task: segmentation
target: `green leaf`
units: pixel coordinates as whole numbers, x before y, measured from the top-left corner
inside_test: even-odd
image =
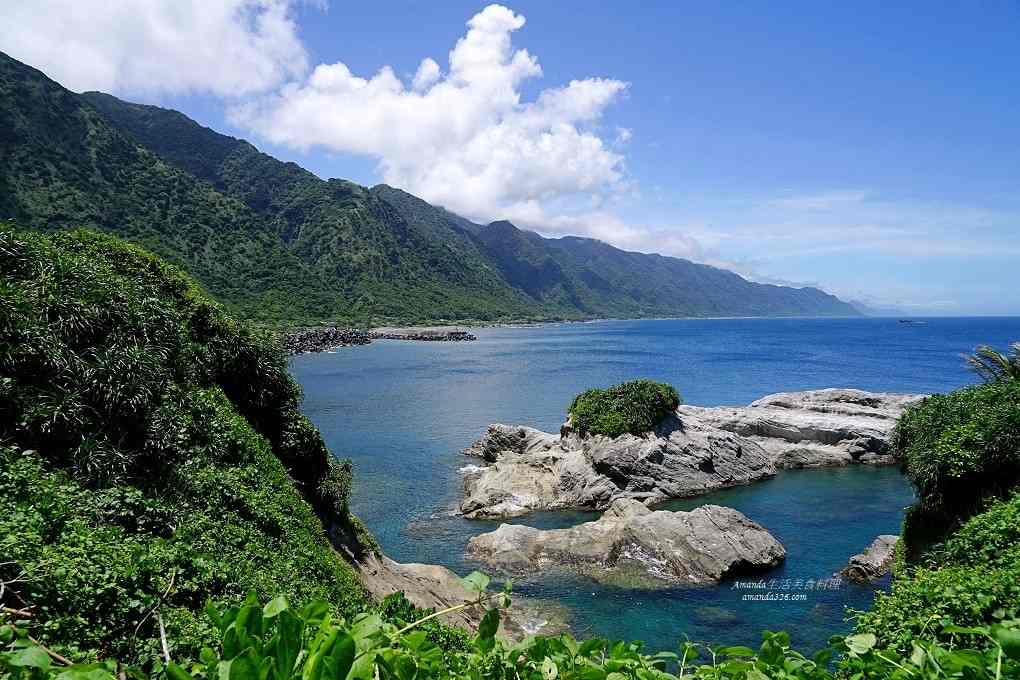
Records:
[[[877,642],[876,636],[871,633],[863,633],[845,638],[845,642],[851,652],[856,655],[861,655],[865,654],[873,648]]]
[[[1014,660],[1020,660],[1020,630],[1016,629],[1010,629],[996,626],[994,630],[993,635],[1007,657]]]
[[[558,674],[558,669],[554,661],[546,656],[542,663],[542,674],[543,680],[555,680]]]
[[[331,679],[341,680],[347,676],[353,664],[356,652],[355,641],[351,636],[341,632],[334,645],[332,652],[325,662],[324,674]]]
[[[194,680],[193,676],[175,663],[169,662],[166,667],[166,673],[170,680]]]
[[[490,581],[488,576],[478,571],[473,571],[467,576],[460,579],[461,584],[468,590],[479,594],[485,592]]]
[[[259,665],[254,650],[248,649],[241,655],[233,659],[230,664],[228,680],[260,680]]]
[[[736,657],[750,657],[755,655],[755,651],[750,648],[745,646],[731,646],[729,647],[724,647],[717,650],[717,654],[725,656]]]
[[[284,596],[280,595],[272,600],[263,607],[263,617],[267,619],[275,617],[282,612],[288,609],[288,603]]]
[[[36,646],[31,646],[13,652],[7,657],[7,662],[10,666],[38,668],[45,671],[49,669],[51,663],[50,658],[46,651],[40,647]]]
[[[484,616],[478,628],[478,638],[481,640],[492,639],[495,635],[498,629],[500,621],[500,615],[498,609],[493,608],[488,610]]]

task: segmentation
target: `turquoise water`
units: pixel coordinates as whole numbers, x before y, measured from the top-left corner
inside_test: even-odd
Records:
[[[1018,318],[930,319],[919,325],[900,324],[894,319],[752,319],[622,321],[523,328],[479,329],[474,343],[423,343],[383,341],[330,354],[303,355],[292,360],[292,371],[305,390],[304,411],[320,429],[333,452],[355,461],[354,505],[393,559],[444,564],[462,573],[476,567],[462,557],[468,537],[495,528],[495,523],[463,520],[449,515],[460,499],[460,467],[470,462],[459,453],[493,422],[520,423],[555,432],[573,395],[583,389],[646,376],[676,385],[685,402],[699,405],[744,404],[772,392],[839,386],[881,391],[932,392],[951,390],[974,381],[958,356],[984,342],[1003,347],[1020,337]],[[874,594],[873,587],[844,584],[834,589],[798,590],[802,601],[745,601],[731,582],[715,587],[640,591],[608,587],[575,577],[549,575],[514,585],[518,593],[557,600],[572,610],[575,632],[644,640],[651,649],[671,649],[682,636],[726,644],[757,642],[762,629],[788,629],[797,644],[812,649],[848,627],[846,607],[866,608]],[[787,471],[768,481],[668,505],[672,509],[689,509],[708,502],[732,506],[769,529],[787,548],[787,563],[764,576],[777,583],[826,579],[880,533],[897,533],[904,507],[913,499],[908,483],[891,467]],[[542,513],[514,521],[544,527],[559,527],[596,518],[591,512]]]

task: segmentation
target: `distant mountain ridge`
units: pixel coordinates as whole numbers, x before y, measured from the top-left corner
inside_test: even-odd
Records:
[[[859,315],[858,309],[816,288],[793,288],[754,283],[728,271],[677,258],[624,251],[590,238],[546,238],[502,220],[482,226],[395,188],[381,185],[369,189],[340,179],[323,180],[295,164],[278,161],[247,142],[205,128],[178,111],[125,102],[105,93],[72,94],[36,70],[0,53],[0,218],[12,218],[22,225],[48,230],[88,225],[138,242],[191,271],[213,295],[238,313],[266,322],[482,320],[673,316],[752,316]]]

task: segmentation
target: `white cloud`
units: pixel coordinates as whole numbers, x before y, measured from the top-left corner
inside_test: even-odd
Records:
[[[521,84],[543,74],[537,58],[525,49],[514,49],[510,35],[524,25],[526,18],[501,5],[490,5],[468,20],[468,29],[449,53],[446,73],[434,59],[424,58],[408,86],[387,65],[369,77],[355,75],[343,62],[317,65],[308,77],[289,83],[276,92],[231,108],[232,121],[275,143],[301,149],[316,148],[376,157],[383,180],[479,221],[530,214],[544,219],[550,203],[566,198],[596,199],[626,188],[624,158],[614,150],[614,137],[604,140],[598,123],[607,107],[622,96],[628,85],[616,79],[586,78],[542,90],[532,101],[522,101]],[[616,135],[625,140],[630,131]]]
[[[307,71],[308,60],[291,13],[291,0],[33,0],[29,2],[0,2],[0,50],[36,67],[70,89],[80,91],[96,89],[109,92],[145,95],[202,92],[231,97],[268,90]]]

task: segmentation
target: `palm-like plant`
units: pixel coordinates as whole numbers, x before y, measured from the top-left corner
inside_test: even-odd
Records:
[[[987,382],[992,382],[1010,380],[1020,380],[1020,342],[1013,342],[1010,346],[1010,353],[1006,354],[998,351],[988,345],[978,346],[973,354],[964,356],[969,368],[978,374]]]

